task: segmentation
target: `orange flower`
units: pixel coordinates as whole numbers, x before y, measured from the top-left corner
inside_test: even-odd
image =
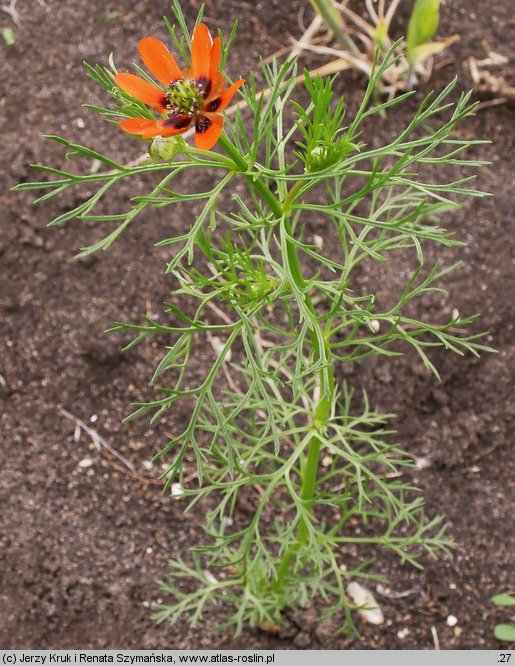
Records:
[[[129,118],[120,122],[120,126],[124,131],[146,138],[158,136],[167,137],[183,133],[194,123],[196,146],[201,149],[210,149],[215,145],[221,133],[225,118],[219,112],[226,108],[235,93],[243,84],[244,80],[240,79],[226,89],[223,75],[219,70],[221,51],[221,43],[217,36],[213,41],[206,24],[199,24],[194,31],[191,47],[191,56],[192,66],[183,70],[179,68],[173,56],[162,42],[154,37],[143,38],[139,43],[139,51],[142,59],[147,68],[162,85],[163,89],[149,83],[140,77],[129,73],[116,74],[115,80],[119,87],[136,99],[167,115],[163,120],[153,120],[142,118]]]

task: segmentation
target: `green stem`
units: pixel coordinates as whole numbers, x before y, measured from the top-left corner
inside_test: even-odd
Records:
[[[316,429],[322,427],[329,417],[335,389],[333,370],[331,366],[328,373],[327,386],[324,386],[323,377],[320,377],[320,399],[313,417],[313,426],[315,430],[309,442],[306,462],[303,471],[302,483],[300,497],[308,514],[312,512],[317,481],[321,444],[321,440]],[[277,576],[272,586],[273,591],[279,592],[290,574],[292,565],[301,547],[309,541],[309,526],[303,514],[299,521],[295,539],[285,552],[277,570]],[[320,352],[317,339],[317,346],[313,345],[315,354]],[[312,340],[317,338],[313,335]]]
[[[344,31],[345,23],[342,16],[333,3],[332,0],[309,0],[315,10],[321,17],[327,26],[350,53],[355,54],[360,53],[354,43],[345,35]]]
[[[209,150],[205,150],[199,149],[189,145],[188,144],[184,151],[184,154],[205,159],[207,157],[223,166],[232,171],[234,171],[237,166],[234,161],[224,156],[219,153]]]
[[[307,512],[312,512],[317,482],[321,443],[321,439],[318,433],[327,421],[330,414],[335,392],[334,374],[332,366],[325,372],[320,372],[320,398],[313,417],[313,433],[307,446],[307,455],[303,469],[300,497]],[[259,179],[255,179],[249,172],[249,166],[244,158],[224,133],[218,142],[247,179],[249,186],[257,191],[277,218],[283,218],[286,234],[292,238],[292,230],[290,220],[291,207],[299,190],[303,186],[303,181],[297,181],[290,190],[282,204],[273,194],[266,183]],[[309,541],[309,526],[303,514],[299,521],[295,539],[285,553],[278,567],[276,579],[272,585],[272,589],[277,592],[281,589],[290,572],[291,566],[301,547]],[[304,294],[306,305],[316,319],[316,310],[310,297],[306,290],[306,285],[296,245],[288,239],[286,245],[286,250],[292,278],[300,292]],[[328,352],[328,342],[325,350],[321,350],[319,337],[312,331],[311,340],[313,352],[317,359],[321,358],[323,352]]]
[[[264,201],[268,204],[272,212],[280,219],[283,215],[283,209],[280,203],[268,187],[268,185],[259,179],[254,180],[253,176],[249,172],[249,165],[245,159],[231,142],[223,132],[219,139],[219,143],[248,181],[250,187],[256,189],[262,197]]]

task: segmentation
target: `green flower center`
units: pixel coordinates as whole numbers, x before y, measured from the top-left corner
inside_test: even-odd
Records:
[[[171,106],[188,115],[194,115],[203,107],[204,99],[198,86],[192,80],[184,79],[172,83],[167,93]]]

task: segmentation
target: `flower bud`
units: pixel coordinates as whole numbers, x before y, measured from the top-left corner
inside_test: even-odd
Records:
[[[177,154],[183,152],[187,145],[182,136],[179,135],[166,138],[160,137],[155,137],[150,146],[148,151],[150,156],[165,161],[171,162]]]
[[[388,29],[386,24],[384,20],[380,20],[375,29],[374,34],[374,40],[376,45],[379,49],[383,49],[386,47],[388,36]]]

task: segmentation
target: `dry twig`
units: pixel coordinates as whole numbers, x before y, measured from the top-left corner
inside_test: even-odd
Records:
[[[119,459],[133,474],[137,474],[136,468],[134,466],[130,461],[117,451],[100,436],[97,431],[90,427],[83,421],[60,406],[59,410],[62,415],[74,422],[76,427],[74,436],[74,440],[77,441],[80,435],[80,430],[85,431],[91,438],[96,448],[100,451],[102,447],[111,453],[115,457]]]

